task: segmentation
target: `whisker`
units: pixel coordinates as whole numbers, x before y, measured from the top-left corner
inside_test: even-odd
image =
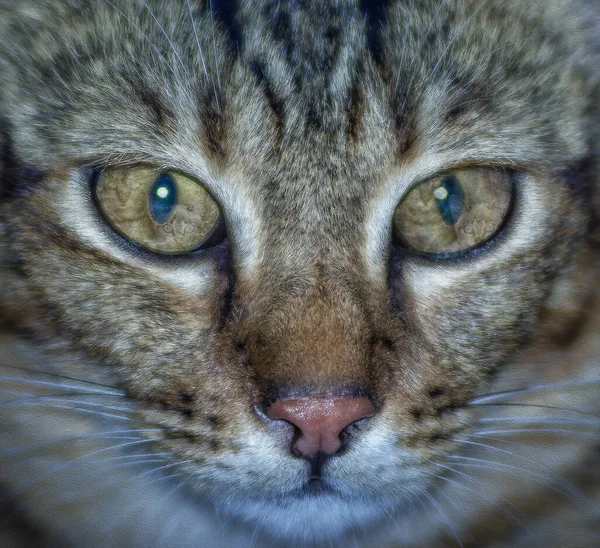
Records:
[[[156,546],[171,545],[171,543],[166,542],[174,528],[176,528],[178,524],[174,519],[172,515],[167,521],[164,526],[160,535],[156,541]],[[167,508],[166,507],[167,502],[175,493],[178,490],[185,484],[181,481],[163,497],[161,499],[163,503],[163,507]]]
[[[150,464],[160,464],[168,461],[169,454],[165,453],[148,453],[144,454],[137,454],[113,456],[97,459],[92,459],[78,462],[68,461],[68,470],[80,468],[87,466],[111,462],[111,470]],[[115,484],[113,480],[107,485],[103,484],[104,489],[100,489],[96,494],[102,494],[106,492],[114,493],[114,488]],[[126,494],[128,492],[122,489],[122,487],[140,475],[138,474],[124,483],[119,483],[119,489],[122,494]],[[52,487],[35,490],[36,496],[50,491]],[[24,491],[30,487],[30,485],[24,488],[23,490],[11,495],[15,499],[22,496]],[[52,470],[36,479],[35,482],[40,481],[47,475],[54,472]],[[82,457],[88,456],[84,454]],[[127,462],[120,462],[125,460]]]
[[[519,518],[486,495],[468,487],[464,484],[442,475],[438,475],[437,478],[450,483],[473,494],[489,503],[516,522],[520,527],[525,527],[524,523]],[[481,481],[477,478],[448,466],[440,464],[436,465],[447,470],[454,474],[459,475],[471,481],[476,481],[481,487]],[[498,498],[522,516],[521,517],[526,520],[526,516],[503,496]]]
[[[15,382],[42,386],[67,387],[84,390],[90,390],[87,385],[103,388],[109,390],[101,391],[95,388],[95,391],[109,395],[124,395],[117,387],[96,382],[72,377],[52,372],[42,371],[20,367],[2,365],[2,369],[12,369],[36,375],[45,376],[67,380],[82,384],[84,386],[74,385],[70,385],[62,383],[53,383],[50,381],[39,381],[31,379],[26,379],[19,377],[10,377],[0,376],[0,380],[10,382]]]
[[[443,511],[439,504],[435,500],[430,494],[426,491],[422,489],[418,489],[430,502],[434,506],[443,522],[447,525],[460,547],[460,548],[464,548],[464,547],[447,513],[448,512]],[[428,483],[433,486],[435,485],[430,481]]]
[[[578,503],[587,498],[580,493],[573,493],[572,489],[566,490],[560,488],[551,482],[551,478],[536,473],[530,470],[518,467],[513,467],[492,461],[486,461],[490,463],[486,465],[484,460],[480,464],[471,462],[467,463],[454,462],[452,466],[464,467],[468,469],[479,469],[497,473],[507,474],[514,477],[522,478],[524,473],[530,480],[537,479],[544,480],[543,485],[547,485],[548,488],[562,496],[573,499]],[[498,467],[502,468],[502,471],[498,470]]]
[[[425,43],[430,34],[437,19],[443,7],[449,0],[441,0],[435,13],[433,18],[422,39],[418,47],[417,51],[420,51]],[[406,104],[406,100],[411,89],[412,84],[414,79],[414,73],[412,73],[412,69],[416,60],[416,56],[414,56],[408,68],[408,72],[411,73],[411,78],[407,86],[407,92],[403,103],[399,112],[403,113]],[[399,69],[396,78],[394,90],[397,91],[399,82],[400,71]]]
[[[175,76],[175,72],[172,66],[159,49],[146,35],[139,26],[134,23],[126,14],[113,3],[109,0],[102,0],[109,5],[125,19],[129,24],[133,28],[137,30],[139,35],[150,45],[162,60],[165,66],[169,69],[171,73]]]
[[[214,20],[213,11],[212,0],[209,0],[209,11],[211,19],[211,28],[213,43],[214,62],[215,64],[216,73],[218,90],[220,91],[222,90],[220,77],[220,73],[218,63],[218,58],[216,44],[215,24]],[[219,94],[217,94],[216,98],[217,105],[220,111],[221,108]]]
[[[164,28],[158,20],[146,2],[142,2],[145,8],[151,16],[158,27],[168,42],[174,54],[178,60],[185,74],[188,78],[192,78],[191,77],[184,64],[172,41],[166,32]]]
[[[435,483],[431,482],[431,483],[435,488],[438,493],[446,499],[454,510],[456,514],[460,515],[464,512],[462,511],[460,502],[456,502],[439,486]],[[468,529],[466,531],[470,539],[470,543],[472,546],[475,542],[472,532]],[[435,476],[436,478],[441,479],[448,479],[441,476]],[[462,487],[458,482],[454,482],[457,486]],[[474,491],[473,491],[476,495],[478,494]]]
[[[600,385],[600,379],[590,379],[588,380],[565,381],[558,383],[552,383],[520,388],[492,393],[479,395],[471,400],[468,405],[472,405],[484,403],[507,397],[516,395],[536,393],[541,391],[559,389],[570,387],[587,387],[598,388]]]
[[[148,470],[137,475],[138,478],[143,477],[147,475],[152,474],[164,469],[171,468],[185,464],[193,462],[192,458],[185,460],[180,460],[176,462],[172,462],[164,466],[159,467]]]
[[[103,461],[122,460],[127,460],[141,458],[161,457],[163,461],[167,458],[172,457],[171,453],[167,452],[154,452],[150,453],[138,453],[122,455],[111,456],[107,458],[102,459]]]
[[[94,409],[90,409],[83,407],[72,406],[68,405],[47,404],[43,406],[47,409],[51,409],[73,411],[89,414],[95,416],[114,419],[128,421],[133,421],[132,417],[124,415],[117,415],[119,414],[105,412]],[[20,404],[26,407],[39,408],[40,406],[35,402]]]
[[[185,0],[187,7],[190,20],[193,30],[198,51],[202,64],[203,70],[207,78],[211,80],[209,76],[205,60],[200,43],[198,34],[196,24],[194,20],[192,11],[191,6],[189,0]]]
[[[568,408],[560,406],[539,404],[506,402],[508,403],[493,403],[473,404],[469,404],[463,407],[516,407],[525,408],[542,409],[562,411],[571,412],[593,417],[598,417],[595,413],[585,411],[573,408]]]
[[[37,442],[23,446],[12,447],[10,450],[4,450],[0,452],[0,457],[22,453],[31,450],[54,445],[59,443],[95,439],[125,439],[138,440],[143,438],[131,436],[125,436],[122,434],[136,434],[134,433],[147,434],[159,433],[163,430],[158,429],[144,429],[118,430],[106,432],[93,433],[75,436],[68,436]],[[147,440],[151,442],[156,440]]]
[[[497,52],[510,47],[518,45],[520,46],[524,43],[532,40],[533,39],[539,39],[539,38],[538,34],[534,36],[530,36],[521,40],[519,40],[505,44],[490,51],[489,54],[491,55]]]
[[[380,505],[381,510],[385,513],[388,518],[393,524],[395,528],[395,530],[399,531],[400,527],[397,521],[390,512],[384,505]]]
[[[155,479],[145,484],[147,485],[151,485],[160,482],[168,480],[174,478],[180,478],[182,474],[181,472],[175,472],[177,473],[166,476],[163,476]],[[179,464],[186,463],[189,461],[183,461],[179,463],[173,463],[172,467],[177,465]]]
[[[592,415],[592,418],[586,419],[575,419],[553,415],[548,416],[532,416],[510,417],[485,417],[477,419],[475,423],[485,424],[494,423],[504,423],[504,422],[516,425],[541,424],[576,425],[577,426],[600,426],[600,418]]]
[[[94,455],[113,450],[121,449],[128,447],[136,446],[141,444],[154,442],[156,440],[148,439],[137,439],[137,440],[119,444],[113,445],[96,450],[92,452],[86,453],[63,463],[51,469],[39,476],[34,480],[20,489],[13,496],[15,499],[21,496],[34,485],[53,474],[68,469],[75,463]]]
[[[83,397],[98,396],[104,397],[106,394],[92,394],[70,393],[64,393],[62,394],[55,394],[26,396],[9,400],[0,401],[0,407],[12,407],[21,404],[31,404],[35,405],[38,402],[65,402],[83,405],[90,407],[101,407],[105,409],[126,411],[130,410],[134,407],[133,403],[126,405],[128,401],[123,402],[123,405],[110,405],[94,402],[90,402],[83,400],[76,400],[75,397],[79,398]],[[10,395],[14,395],[13,391]],[[67,397],[72,396],[73,398]]]
[[[416,490],[421,494],[413,499],[413,507],[416,512],[417,510],[416,504],[414,504],[414,501],[417,501],[425,511],[429,517],[429,521],[434,524],[435,519],[430,511],[429,506],[424,503],[422,499],[426,497],[431,503],[431,498],[426,496],[425,490],[419,487],[416,487]]]
[[[145,459],[136,460],[131,462],[120,462],[111,464],[111,469],[116,468],[122,468],[131,467],[148,464],[156,464],[163,463],[167,460],[164,458],[149,458]],[[104,462],[104,460],[93,460],[88,463],[80,463],[87,465],[92,464],[96,464]],[[109,458],[105,460],[110,460]]]
[[[587,498],[583,493],[564,478],[553,471],[552,475],[540,473],[530,469],[510,464],[473,457],[457,455],[448,456],[449,460],[467,462],[469,466],[482,468],[493,471],[498,472],[497,467],[509,470],[519,476],[524,473],[533,478],[537,478],[542,480],[546,483],[550,483],[552,489],[565,496],[571,496],[575,499],[581,501]],[[499,450],[503,452],[508,452],[495,447],[482,444],[476,444],[487,448]],[[555,483],[563,486],[566,490],[559,490]],[[462,462],[453,462],[453,466],[459,466]],[[546,468],[542,467],[543,470],[548,471]]]
[[[517,434],[528,433],[561,435],[572,436],[576,436],[594,440],[600,440],[600,434],[562,429],[538,428],[519,428],[517,429],[486,429],[467,435],[470,437],[484,437],[488,435],[505,434]]]
[[[436,64],[430,73],[427,81],[431,81],[435,76],[440,65],[440,64],[452,45],[455,41],[462,33],[464,29],[467,25],[476,15],[488,2],[490,0],[483,0],[479,5],[473,12],[465,21],[458,30],[452,37],[440,56]]]

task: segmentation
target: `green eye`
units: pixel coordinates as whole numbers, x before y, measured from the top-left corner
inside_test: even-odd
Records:
[[[106,169],[101,172],[95,188],[96,198],[101,211],[109,223],[118,233],[150,251],[162,254],[182,254],[198,248],[210,238],[219,223],[220,212],[216,203],[210,195],[197,181],[180,173],[168,171],[159,172],[149,167],[138,167]]]
[[[472,168],[453,171],[436,176],[422,183],[410,191],[397,206],[393,219],[393,228],[396,238],[416,251],[431,254],[451,253],[465,251],[476,247],[486,242],[500,229],[509,211],[512,200],[513,187],[511,177],[508,172],[491,168]]]

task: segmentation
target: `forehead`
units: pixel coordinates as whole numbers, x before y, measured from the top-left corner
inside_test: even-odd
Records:
[[[19,21],[21,48],[6,55],[31,69],[20,76],[23,86],[37,91],[17,100],[25,104],[42,143],[30,147],[30,155],[75,162],[117,157],[185,166],[188,157],[201,154],[209,171],[227,170],[270,192],[300,188],[306,197],[327,185],[352,199],[369,185],[427,157],[419,173],[463,163],[491,163],[551,167],[581,153],[575,121],[585,106],[573,89],[571,60],[573,48],[566,32],[551,24],[542,5],[516,0],[413,2],[209,2],[95,2],[41,3],[40,14],[26,25]]]
[[[312,212],[334,200],[341,208],[382,188],[402,171],[411,171],[410,179],[424,178],[437,171],[467,164],[509,165],[534,170],[554,169],[581,153],[583,145],[572,130],[579,120],[582,104],[570,65],[572,45],[562,31],[526,1],[482,1],[400,2],[278,3],[260,8],[244,2],[236,13],[236,23],[229,32],[230,50],[236,52],[230,74],[231,119],[234,146],[247,170],[256,169],[251,179],[264,179],[267,172],[271,187],[285,194],[283,202],[301,194]],[[247,158],[261,159],[249,167]]]

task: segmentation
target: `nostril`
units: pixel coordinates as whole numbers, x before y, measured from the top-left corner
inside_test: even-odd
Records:
[[[306,397],[308,398],[281,399],[274,402],[268,407],[266,414],[269,419],[286,421],[298,429],[298,433],[292,447],[292,451],[296,454],[308,458],[320,453],[332,455],[338,452],[343,446],[342,434],[354,423],[372,416],[376,411],[370,400],[365,397]]]

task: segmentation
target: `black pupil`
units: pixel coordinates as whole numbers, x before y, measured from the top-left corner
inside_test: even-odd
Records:
[[[440,186],[436,188],[434,194],[436,198],[438,209],[445,224],[452,226],[456,224],[462,215],[464,208],[464,192],[459,182],[452,176],[445,176]]]
[[[177,188],[172,176],[167,173],[164,173],[158,176],[150,192],[149,201],[149,207],[151,215],[154,221],[161,224],[167,221],[172,214],[177,201]]]

